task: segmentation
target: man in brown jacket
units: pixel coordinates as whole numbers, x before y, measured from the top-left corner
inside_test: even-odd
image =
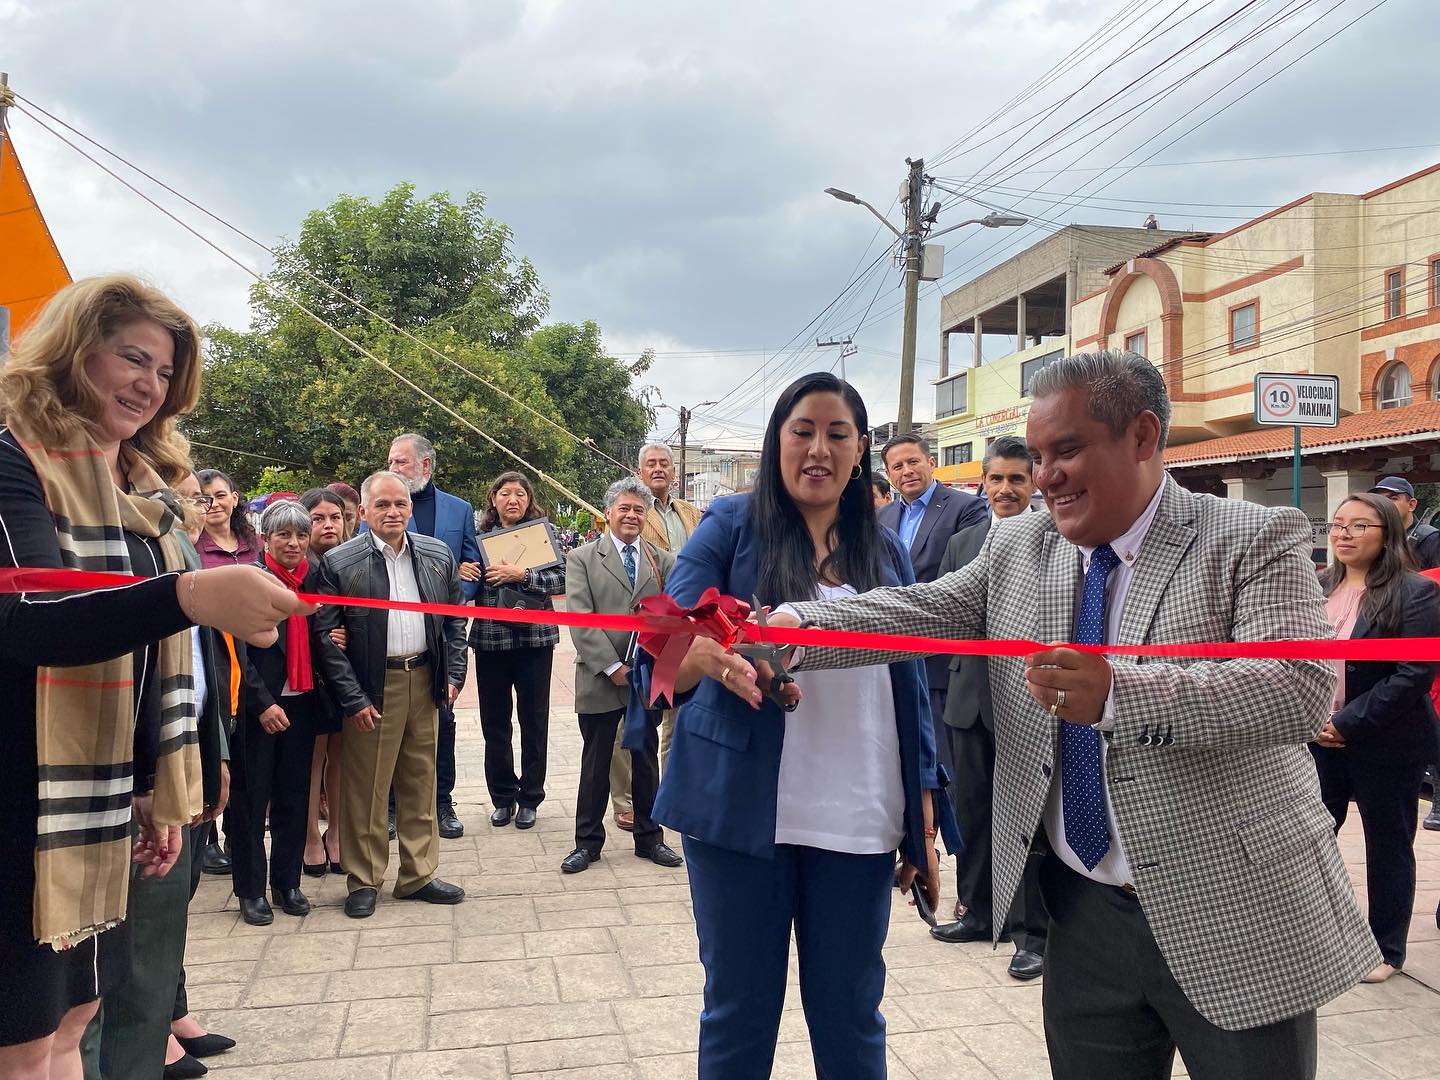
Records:
[[[703,512],[690,503],[671,494],[676,478],[676,468],[671,450],[666,444],[657,442],[645,445],[638,456],[636,476],[652,493],[653,500],[647,512],[641,537],[660,550],[676,555],[699,523]],[[631,794],[631,754],[621,749],[618,734],[609,773],[616,826],[627,831],[633,827],[634,818]],[[675,721],[675,710],[666,710],[663,715],[661,732],[660,757],[662,770],[667,759]]]

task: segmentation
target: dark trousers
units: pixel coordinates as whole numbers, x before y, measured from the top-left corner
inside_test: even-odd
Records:
[[[1360,814],[1365,840],[1368,922],[1386,963],[1396,967],[1403,966],[1416,886],[1416,862],[1414,852],[1420,785],[1426,765],[1375,761],[1344,748],[1323,748],[1312,745],[1324,803],[1334,820],[1337,833],[1347,818],[1349,804],[1353,799]]]
[[[576,846],[597,857],[605,844],[604,820],[610,793],[609,771],[617,731],[624,718],[623,709],[602,713],[580,713],[578,717],[583,743],[576,817]],[[646,744],[643,752],[630,751],[632,764],[632,786],[635,821],[633,832],[636,850],[646,850],[663,841],[663,831],[651,818],[659,780],[658,735],[661,711],[648,709]]]
[[[1155,940],[1137,899],[1116,887],[1095,883],[1069,869],[1053,854],[1041,864],[1041,883],[1050,918],[1043,993],[1044,1026],[1054,1080],[1163,1080],[1170,1076],[1177,1047],[1193,1080],[1314,1080],[1317,1063],[1316,1011],[1246,1031],[1221,1029],[1201,1016],[1177,984]]]
[[[197,826],[185,830],[185,843],[191,850],[190,870],[189,897],[193,902],[202,874],[203,849],[213,828],[213,823],[203,823]],[[172,1013],[172,1020],[179,1020],[189,1013],[185,970],[182,964],[179,972],[174,1005]]]
[[[954,778],[950,792],[963,845],[956,858],[958,898],[978,921],[992,925],[994,918],[992,874],[992,806],[995,751],[993,733],[978,722],[968,729],[942,725],[937,746],[943,748],[941,759]],[[1008,910],[1005,925],[1016,948],[1044,955],[1049,921],[1039,883],[1039,871],[1044,855],[1033,850],[1028,858],[1019,889]]]
[[[456,724],[453,708],[443,703],[438,706],[439,714],[436,759],[437,795],[437,808],[453,806],[453,794],[457,773],[455,752],[456,738]],[[390,795],[390,808],[395,808],[393,789]]]
[[[895,862],[894,854],[856,855],[792,845],[776,845],[773,858],[758,857],[710,845],[686,835],[683,840],[701,959],[706,975],[700,1030],[698,1076],[702,1080],[745,1080],[770,1076],[786,991],[792,929],[797,947],[800,990],[817,1074],[828,1080],[872,1080],[886,1076],[884,1018],[880,1011],[886,977],[882,949],[888,931]]]
[[[266,874],[265,827],[268,803],[271,840],[269,882],[272,890],[298,889],[307,823],[311,763],[313,754],[315,705],[313,692],[279,699],[291,725],[285,730],[271,735],[265,732],[254,717],[246,714],[237,725],[231,765],[231,793],[230,797],[233,889],[237,898],[254,899],[265,895]]]
[[[485,742],[484,769],[490,800],[495,807],[538,807],[545,797],[551,671],[554,649],[549,646],[475,652],[475,672],[481,726]],[[519,723],[521,746],[521,773],[516,777],[513,747],[512,706]]]

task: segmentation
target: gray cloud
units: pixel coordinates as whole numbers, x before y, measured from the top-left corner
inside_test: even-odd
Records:
[[[933,155],[1029,84],[1123,6],[1113,1],[974,0],[920,13],[855,2],[756,3],[434,2],[405,9],[369,2],[115,5],[0,1],[0,23],[17,88],[266,240],[295,232],[304,213],[345,192],[377,195],[404,178],[427,190],[482,190],[550,288],[555,319],[597,319],[618,349],[667,348],[650,379],[676,404],[721,396],[760,364],[761,354],[677,355],[783,344],[841,288],[875,227],[867,214],[824,198],[821,187],[839,185],[889,206],[909,152]],[[1161,156],[1167,161],[1426,142],[1423,117],[1439,29],[1430,0],[1397,0]],[[16,138],[62,250],[77,274],[116,267],[146,271],[206,319],[244,323],[246,279],[17,115]],[[1059,221],[1138,222],[1150,198],[1166,224],[1224,227],[1251,213],[1161,206],[1180,201],[1273,205],[1310,190],[1364,190],[1440,157],[1440,149],[1393,154],[1137,171],[1105,189],[1099,203],[1044,212]],[[1084,144],[1039,166],[1107,164],[1187,108],[1227,89],[1248,62],[1279,66],[1293,54],[1257,47],[1094,146]],[[895,315],[862,331],[850,369],[877,420],[893,414],[900,325]],[[1108,61],[1105,73],[1056,126],[1144,70],[1111,37],[1088,49],[1045,95],[1067,92]],[[898,307],[898,276],[888,270],[815,328],[829,334],[852,328],[874,295],[873,316]],[[960,266],[998,238],[957,232],[946,239],[949,267]],[[964,153],[938,170],[962,178],[980,170],[1008,139]],[[1008,184],[1071,192],[1090,174],[1033,173]],[[928,293],[921,310],[920,357],[934,363],[937,301]],[[928,415],[932,366],[921,363],[918,413]],[[759,394],[732,431],[760,424]],[[264,256],[229,238],[225,244],[262,269]],[[1364,9],[1358,2],[1336,12],[1331,28]],[[957,205],[941,224],[979,209]],[[830,366],[834,352],[800,366]],[[1031,214],[1045,204],[1015,199]]]

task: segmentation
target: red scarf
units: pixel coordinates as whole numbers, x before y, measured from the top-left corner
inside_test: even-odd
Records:
[[[297,692],[305,692],[314,688],[308,620],[307,616],[293,615],[286,619],[287,680],[291,689]],[[308,569],[308,563],[303,561],[293,572],[286,569],[265,552],[264,564],[279,580],[293,591],[300,592]]]

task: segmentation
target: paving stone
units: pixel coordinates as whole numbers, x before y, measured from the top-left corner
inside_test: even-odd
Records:
[[[545,1043],[525,1043],[509,1047],[507,1052],[510,1071],[513,1075],[581,1068],[627,1062],[630,1056],[624,1040],[621,1036],[602,1036],[588,1039],[563,1039]]]
[[[457,964],[451,965],[441,978],[432,978],[430,1010],[432,1014],[474,1009],[477,1004],[489,1003],[521,1006],[560,1001],[552,963],[548,958],[533,959]]]
[[[579,929],[532,932],[524,935],[526,955],[531,957],[548,956],[558,956],[615,952],[615,946],[608,932],[602,928],[583,928]]]
[[[504,1048],[496,1047],[433,1051],[397,1055],[394,1064],[394,1076],[406,1080],[508,1080]]]
[[[386,998],[351,1002],[339,1050],[340,1055],[356,1055],[420,1050],[425,1046],[426,1004],[423,998]]]
[[[1393,1080],[1393,1074],[1357,1054],[1352,1050],[1327,1038],[1322,1034],[1318,1041],[1318,1057],[1317,1080]]]
[[[698,1070],[698,1052],[637,1058],[634,1063],[637,1080],[694,1080]]]
[[[619,1027],[609,1005],[601,1003],[558,1004],[475,1010],[451,1014],[442,1018],[432,1017],[429,1034],[430,1049],[450,1049],[480,1046],[504,1046],[528,1042],[542,1042],[619,1033]]]
[[[352,967],[359,933],[352,930],[344,932],[305,934],[271,941],[259,970],[260,976],[343,970]]]
[[[681,995],[694,995],[702,993],[704,985],[704,968],[697,960],[686,963],[629,968],[636,995],[640,997],[661,997]]]
[[[693,914],[689,904],[676,901],[654,903],[626,903],[624,911],[629,924],[636,925],[684,924],[693,927]]]
[[[560,955],[551,957],[559,984],[561,1000],[566,1002],[599,1001],[634,998],[635,991],[621,959],[612,952],[586,955]]]
[[[449,963],[453,955],[453,945],[447,934],[446,940],[417,942],[412,944],[398,944],[356,949],[354,968],[386,968],[399,965],[432,965]]]
[[[503,934],[518,933],[540,929],[535,913],[535,907],[529,898],[510,899],[471,899],[451,910],[455,911],[454,928],[458,936],[465,936],[483,934]]]
[[[1011,1080],[1048,1080],[1051,1074],[1044,1040],[1025,1025],[1016,1022],[981,1026],[968,1026],[958,1030],[958,1036],[983,1065],[998,1076]]]
[[[917,1075],[932,1077],[978,1077],[989,1078],[995,1075],[954,1030],[892,1034],[887,1037],[887,1048],[908,1070]]]
[[[537,913],[541,929],[545,931],[597,928],[625,925],[628,923],[626,910],[618,906],[612,907],[599,907],[557,911],[542,911]]]
[[[567,893],[539,896],[534,899],[534,909],[539,913],[588,910],[598,908],[609,908],[620,909],[620,902],[616,890],[608,891],[592,891],[577,893]]]
[[[307,1080],[390,1080],[392,1065],[390,1056],[338,1058],[298,1061],[290,1063],[244,1066],[227,1066],[224,1061],[234,1055],[233,1050],[223,1057],[206,1059],[211,1075],[226,1080],[293,1080],[297,1077],[303,1077]],[[497,1075],[497,1080],[504,1079]]]
[[[352,921],[352,928],[359,926],[358,949],[394,945],[409,945],[423,942],[448,941],[454,936],[454,928],[451,922],[417,925],[405,925],[388,928],[368,928],[366,920]]]
[[[454,944],[455,960],[462,963],[496,960],[525,959],[524,934],[496,934],[457,938]]]
[[[255,974],[259,961],[234,961],[230,962],[208,964],[186,965],[186,980],[187,988],[191,986],[203,986],[214,983],[248,983]]]
[[[244,994],[243,1003],[246,1007],[264,1007],[308,1004],[323,1001],[327,976],[324,972],[308,972],[304,974],[264,976],[257,978]]]
[[[1440,1057],[1440,1036],[1422,1036],[1352,1045],[1348,1048],[1363,1059],[1385,1070],[1400,1080],[1433,1080]]]
[[[205,985],[195,985],[187,979],[186,987],[188,1004],[192,1013],[202,1016],[212,1010],[232,1009],[239,1006],[246,988],[244,983],[216,983]]]
[[[635,1076],[634,1066],[628,1063],[609,1064],[572,1069],[523,1074],[523,1080],[634,1080]]]
[[[185,962],[187,966],[230,961],[259,959],[264,952],[268,939],[257,937],[231,938],[227,936],[207,939],[187,940],[185,952]]]
[[[684,1052],[698,1046],[699,1018],[702,1002],[699,996],[687,996],[613,1002],[613,1010],[633,1054],[638,1057]]]
[[[341,1003],[307,1005],[302,1008],[288,1007],[249,1008],[211,1011],[206,1017],[207,1026],[236,1040],[237,1046],[224,1055],[225,1067],[299,1062],[333,1057],[338,1045],[348,1005]]]
[[[428,998],[430,983],[430,969],[423,967],[393,967],[384,970],[362,969],[334,972],[329,975],[324,996],[325,1001],[353,1001],[391,997],[411,997]]]
[[[613,928],[609,931],[614,938],[621,957],[628,966],[647,966],[691,962],[698,958],[698,942],[693,924],[687,925],[631,926]]]

